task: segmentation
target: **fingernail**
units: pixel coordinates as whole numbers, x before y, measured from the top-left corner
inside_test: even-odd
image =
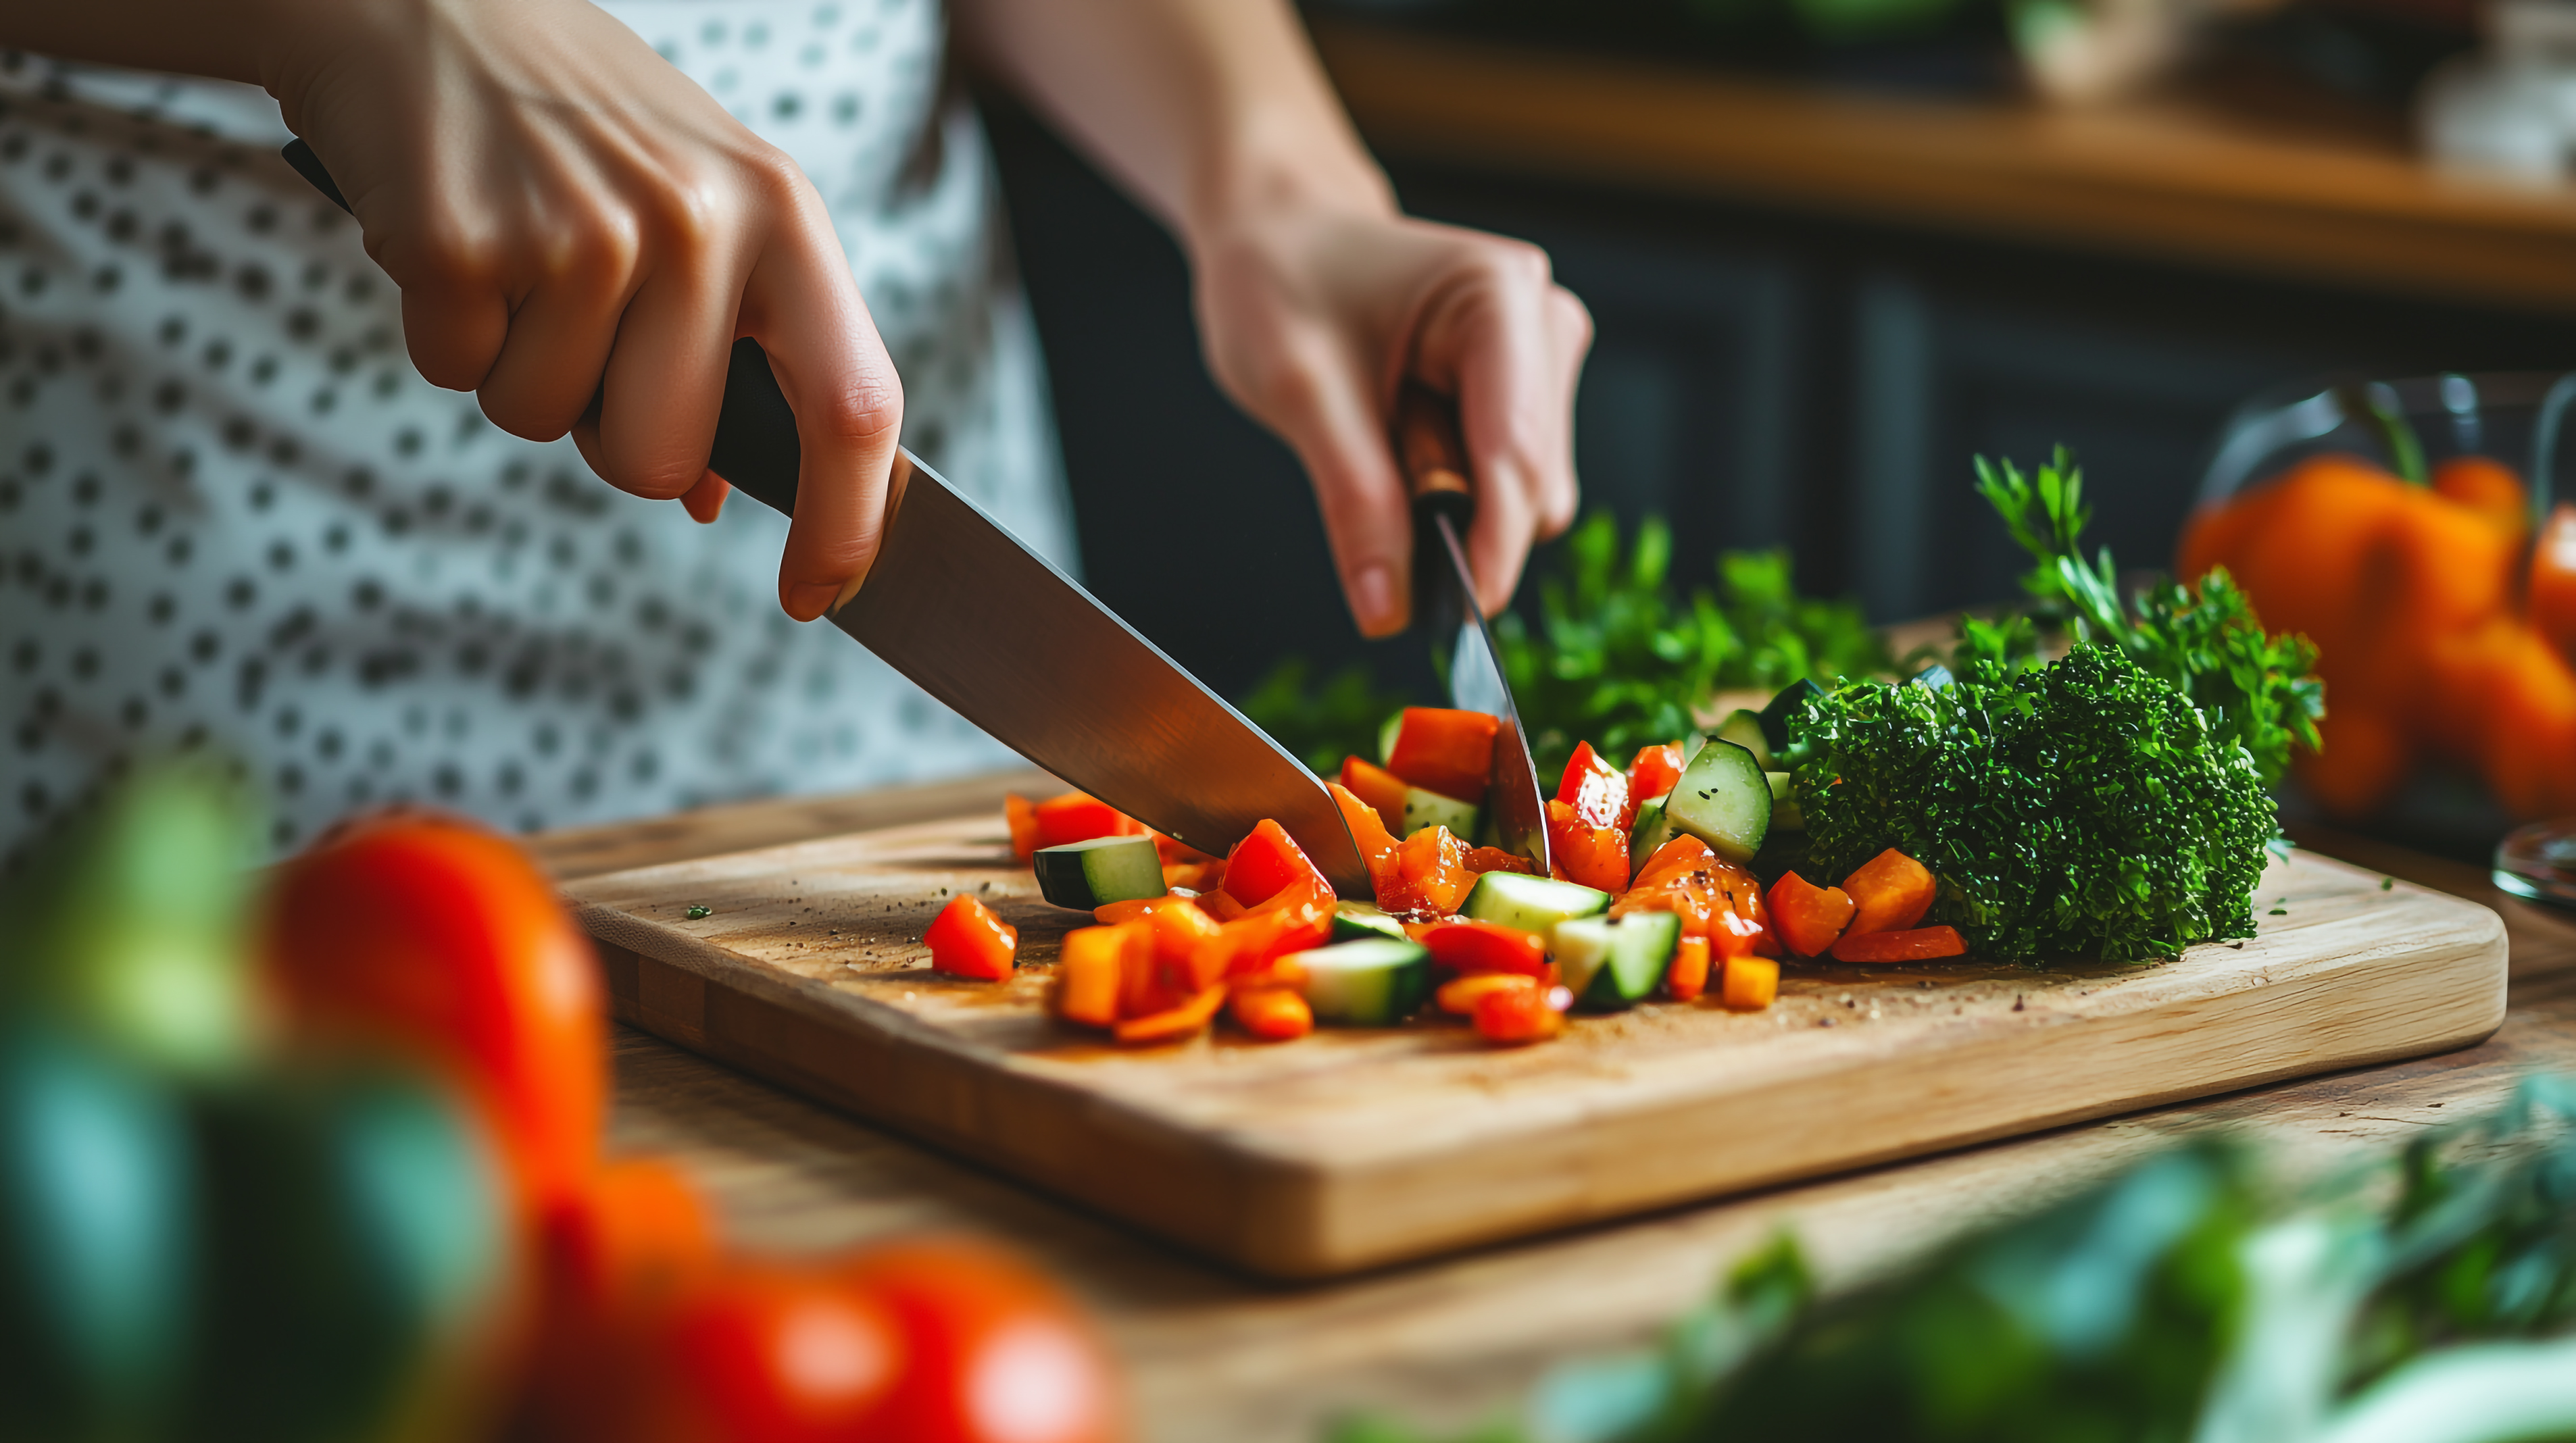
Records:
[[[797,583],[786,588],[785,608],[789,615],[799,621],[809,621],[823,614],[836,598],[840,588],[834,583]]]
[[[1383,563],[1371,563],[1353,574],[1349,588],[1351,600],[1363,631],[1373,631],[1392,626],[1398,618],[1394,614],[1395,597],[1392,569]]]

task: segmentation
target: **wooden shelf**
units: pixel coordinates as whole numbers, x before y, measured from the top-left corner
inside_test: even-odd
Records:
[[[1936,101],[1849,93],[1639,61],[1568,55],[1334,21],[1316,25],[1318,47],[1366,137],[1384,153],[1678,195],[1726,199],[2453,300],[2576,313],[2576,186],[2522,187],[2440,173],[2392,143],[2277,134],[2178,102],[2081,111],[2010,101]]]

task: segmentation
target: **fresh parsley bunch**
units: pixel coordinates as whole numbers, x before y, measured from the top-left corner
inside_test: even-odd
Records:
[[[2082,477],[2061,445],[2049,463],[2027,478],[2007,459],[1998,467],[1976,457],[1978,488],[2037,564],[2021,583],[2048,619],[2069,625],[2077,637],[2119,647],[2145,670],[2177,686],[2205,716],[2217,738],[2244,745],[2267,787],[2284,775],[2293,745],[2317,750],[2324,703],[2322,683],[2312,674],[2317,650],[2303,635],[2267,636],[2247,597],[2223,568],[2215,568],[2189,588],[2167,580],[2124,603],[2107,547],[2088,565],[2078,542],[2092,511],[2082,500]],[[1974,639],[1991,651],[1992,636]]]
[[[2037,669],[2013,669],[1988,657],[1964,655],[1955,683],[1945,687],[1865,681],[1815,698],[1789,723],[1791,759],[1816,875],[1840,876],[1892,846],[1923,862],[1942,882],[1928,921],[1956,925],[1978,955],[2004,960],[2072,956],[2122,962],[2175,954],[2193,942],[2254,934],[2250,898],[2277,832],[2275,808],[2248,753],[2216,732],[2178,689],[2114,646],[2079,643],[2064,659]]]

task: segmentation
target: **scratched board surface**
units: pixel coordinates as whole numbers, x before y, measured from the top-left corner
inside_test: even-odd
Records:
[[[1576,1022],[1562,1040],[1524,1049],[1490,1049],[1452,1018],[1263,1045],[1225,1029],[1177,1046],[1124,1051],[1045,1012],[1058,938],[1089,917],[1048,906],[1009,853],[998,815],[901,826],[587,878],[568,886],[602,952],[619,1016],[667,1038],[964,1154],[1213,1256],[1277,1277],[1326,1275],[2285,1078],[2469,1045],[2502,1021],[2505,969],[2503,924],[2486,908],[2304,853],[2273,865],[2258,896],[2259,937],[2150,966],[2035,969],[1970,961],[1895,969],[1790,963],[1774,1007],[1750,1014],[1669,1002]],[[957,892],[975,893],[1020,928],[1022,969],[1006,984],[930,974],[921,930]]]

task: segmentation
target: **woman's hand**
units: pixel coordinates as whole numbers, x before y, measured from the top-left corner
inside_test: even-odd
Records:
[[[803,458],[796,513],[779,574],[780,604],[799,621],[817,617],[862,576],[874,555],[902,412],[901,386],[856,287],[821,199],[789,158],[751,133],[623,25],[585,0],[271,0],[258,77],[282,102],[286,123],[314,147],[357,214],[369,252],[401,289],[406,342],[416,367],[436,385],[477,392],[484,413],[503,430],[537,441],[570,434],[602,478],[641,497],[682,499],[700,520],[712,520],[727,491],[707,466],[732,342],[745,335],[759,340],[796,415]]]
[[[1591,335],[1590,315],[1572,294],[1553,282],[1545,252],[1523,242],[1403,217],[1386,207],[1300,204],[1237,210],[1191,236],[1198,316],[1210,368],[1235,401],[1285,439],[1302,459],[1315,488],[1347,598],[1363,634],[1380,637],[1403,629],[1409,618],[1412,547],[1408,490],[1389,440],[1395,396],[1408,378],[1455,399],[1478,497],[1467,546],[1482,607],[1490,614],[1509,604],[1532,542],[1560,534],[1572,523],[1579,495],[1571,455],[1571,399]]]

